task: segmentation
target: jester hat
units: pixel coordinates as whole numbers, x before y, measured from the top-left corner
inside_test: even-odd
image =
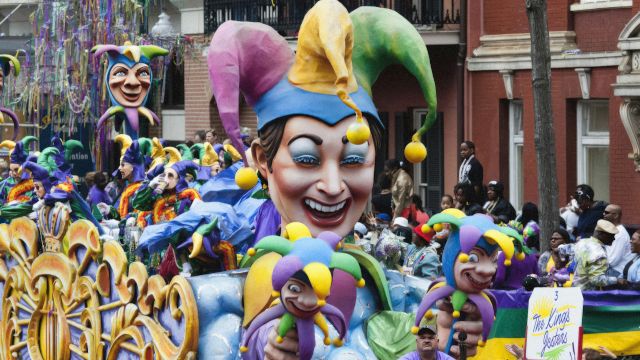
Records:
[[[10,149],[10,163],[22,165],[27,159],[29,155],[29,145],[39,140],[33,136],[26,136],[19,141],[15,142],[10,140],[6,140],[0,143],[0,148],[6,148]]]
[[[196,179],[200,181],[205,181],[211,178],[211,166],[212,166],[219,161],[218,155],[211,144],[207,142],[203,144],[194,144],[191,148],[190,153],[194,154],[194,161],[200,165],[200,168],[197,175]],[[219,149],[223,149],[221,145]]]
[[[105,74],[105,83],[108,84],[109,80],[109,75],[114,65],[121,63],[131,68],[140,63],[149,65],[150,82],[153,83],[153,76],[150,65],[153,58],[157,56],[165,56],[170,52],[163,48],[153,45],[133,45],[128,41],[121,46],[113,45],[96,45],[91,50],[96,58],[100,58],[102,54],[107,53],[108,57],[108,63],[107,70]],[[159,121],[159,117],[145,107],[150,91],[148,91],[139,108],[127,108],[117,102],[108,85],[107,88],[112,105],[101,117],[98,122],[97,129],[100,129],[108,118],[119,112],[124,112],[133,131],[138,132],[139,128],[138,114],[142,114],[152,124]]]
[[[51,177],[49,170],[42,166],[36,163],[30,161],[26,161],[22,166],[23,170],[22,178],[24,181],[30,178],[34,181],[38,181],[41,182],[45,190],[45,193],[49,193],[50,190],[56,180],[56,179]]]
[[[15,76],[18,76],[20,72],[20,63],[16,57],[10,55],[4,54],[0,54],[0,66],[3,76],[3,82],[5,77],[9,75],[12,68]],[[12,111],[6,108],[0,106],[0,123],[4,123],[4,115],[7,115],[12,121],[14,125],[14,131],[13,135],[12,140],[15,141],[18,135],[19,123],[17,115]],[[0,90],[0,97],[2,94]],[[1,88],[3,84],[0,84]]]
[[[58,170],[68,176],[72,175],[71,174],[71,167],[70,163],[73,152],[74,153],[84,149],[83,145],[80,141],[71,139],[64,141],[61,139],[60,134],[55,134],[51,139],[52,147],[56,148],[58,152],[54,154],[54,159],[56,163]],[[60,177],[57,174],[56,177]]]
[[[190,172],[195,175],[199,167],[193,161],[189,160],[181,160],[171,165],[171,168],[176,171],[179,177],[178,181],[175,188],[178,193],[183,191],[189,187],[186,178],[186,174]]]
[[[145,158],[144,154],[141,150],[141,146],[138,140],[132,140],[126,148],[123,142],[123,153],[121,157],[121,162],[125,162],[131,164],[133,168],[132,178],[132,182],[138,182],[144,180],[145,176]],[[113,177],[121,178],[121,174],[118,168],[112,174]],[[122,141],[127,142],[126,137],[121,137]]]
[[[348,116],[357,115],[357,124],[362,124],[362,113],[380,124],[380,120],[371,98],[371,87],[386,66],[396,63],[404,64],[418,79],[426,95],[430,110],[427,120],[413,141],[434,123],[436,111],[435,85],[431,74],[427,50],[421,37],[410,23],[397,13],[379,8],[361,8],[351,14],[336,0],[319,0],[305,17],[299,32],[297,53],[294,57],[286,41],[273,29],[263,24],[229,21],[222,24],[213,36],[208,55],[209,74],[213,91],[223,125],[234,146],[242,150],[239,120],[239,95],[241,91],[248,104],[254,108],[258,117],[258,133],[272,121],[297,115],[310,116],[333,126]]]
[[[185,144],[182,143],[175,146],[179,151],[182,159],[185,160],[194,160],[193,155],[189,147]]]

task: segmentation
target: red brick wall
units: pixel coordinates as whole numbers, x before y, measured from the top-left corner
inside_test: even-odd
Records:
[[[611,9],[605,10],[578,12],[574,13],[574,22],[575,26],[577,47],[584,52],[605,51],[617,51],[617,39],[620,33],[626,24],[632,17],[635,13],[628,9]]]
[[[483,8],[484,22],[484,34],[493,34],[527,33],[529,32],[525,1],[485,0]],[[563,31],[569,29],[569,4],[575,1],[569,0],[556,0],[548,2],[548,26],[550,31]],[[470,18],[474,14],[470,12]]]

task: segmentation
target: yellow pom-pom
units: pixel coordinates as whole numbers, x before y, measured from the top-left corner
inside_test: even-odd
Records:
[[[458,310],[454,310],[452,314],[453,318],[459,318],[460,316],[460,312]]]
[[[430,309],[425,313],[424,317],[428,320],[430,320],[434,318],[434,315],[432,310]]]
[[[343,346],[343,342],[342,339],[338,338],[337,338],[333,340],[333,344],[335,347],[339,347]]]
[[[458,260],[463,263],[467,263],[469,259],[469,255],[461,252],[458,257]]]
[[[277,343],[281,343],[283,342],[283,338],[281,336],[277,336],[276,341]]]
[[[273,290],[271,296],[274,297],[280,297],[280,292]]]
[[[331,344],[331,339],[329,337],[325,337],[324,340],[324,344],[328,346],[329,345]]]
[[[240,352],[243,353],[247,352],[248,350],[249,349],[245,346],[241,346],[240,348]]]
[[[416,334],[418,333],[419,329],[420,328],[416,326],[412,326],[411,331],[411,333],[415,335]]]
[[[526,256],[525,253],[519,253],[516,255],[516,259],[519,261],[523,261],[524,260]]]
[[[235,182],[240,188],[244,190],[248,190],[252,188],[257,184],[258,180],[257,174],[256,174],[255,170],[251,168],[243,167],[236,172],[235,177]]]
[[[253,248],[249,248],[247,251],[247,255],[250,256],[255,256],[256,252],[257,251]]]
[[[511,261],[510,259],[505,259],[504,264],[506,266],[510,266],[512,262]]]
[[[359,288],[363,288],[365,286],[365,282],[364,278],[362,278],[357,281],[356,286]]]
[[[318,306],[321,307],[325,306],[326,304],[326,300],[318,300],[317,303]]]
[[[427,234],[431,232],[432,230],[431,226],[430,226],[426,224],[424,224],[421,229],[421,231],[425,234]]]
[[[435,223],[433,227],[434,231],[439,232],[443,230],[443,225],[439,223],[436,224]]]
[[[413,141],[406,145],[404,150],[404,154],[406,159],[410,162],[414,164],[422,162],[427,156],[427,150],[425,146],[421,142],[417,141]]]
[[[358,145],[362,144],[368,141],[368,140],[371,135],[370,127],[363,122],[355,122],[348,127],[346,136],[348,141],[353,144]]]
[[[486,342],[482,340],[479,340],[478,342],[478,346],[480,347],[484,347],[486,344]]]

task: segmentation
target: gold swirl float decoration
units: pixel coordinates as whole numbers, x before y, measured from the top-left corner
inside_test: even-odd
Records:
[[[198,345],[198,314],[194,295],[188,282],[183,277],[175,276],[168,285],[160,275],[148,276],[145,266],[139,262],[128,263],[125,253],[117,241],[101,241],[94,225],[84,219],[69,224],[69,213],[62,208],[53,207],[41,211],[54,211],[46,217],[40,212],[39,222],[46,219],[49,226],[38,226],[26,217],[13,220],[10,224],[0,224],[0,287],[3,291],[0,325],[0,359],[67,360],[74,354],[86,360],[116,360],[122,353],[133,354],[141,359],[195,359]],[[173,329],[180,329],[180,334],[173,334],[168,322],[175,322]],[[62,242],[68,242],[68,252],[63,252]],[[52,227],[51,218],[58,224]]]

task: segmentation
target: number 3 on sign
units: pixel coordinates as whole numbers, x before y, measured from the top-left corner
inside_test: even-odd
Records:
[[[555,295],[554,297],[554,301],[557,301],[558,299],[558,291],[556,291],[558,290],[554,291]]]

